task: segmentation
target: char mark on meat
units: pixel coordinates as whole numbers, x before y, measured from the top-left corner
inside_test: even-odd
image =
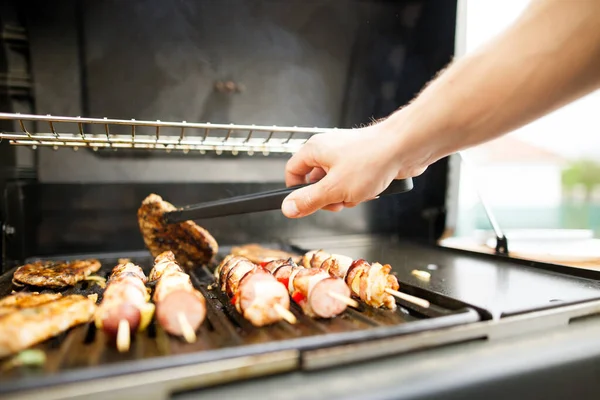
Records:
[[[61,261],[38,261],[21,266],[15,272],[13,276],[14,281],[23,284],[40,287],[59,288],[76,285],[80,281],[86,279],[89,275],[98,271],[102,265],[98,260],[92,259],[88,260],[77,260],[69,262]]]
[[[218,244],[209,232],[192,221],[188,221],[172,224],[166,224],[164,220],[165,213],[176,209],[173,205],[165,201],[159,196],[155,194],[151,194],[143,201],[141,206],[138,210],[138,222],[145,243],[154,258],[169,250],[173,252],[178,263],[185,268],[190,268],[195,265],[201,265],[211,262],[218,249]]]

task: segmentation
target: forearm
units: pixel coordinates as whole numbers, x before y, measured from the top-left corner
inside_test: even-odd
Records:
[[[476,52],[454,63],[427,87],[411,104],[381,123],[385,130],[396,135],[400,148],[427,147],[427,163],[455,152],[492,139],[526,124],[600,87],[600,0],[567,1],[563,0],[542,0],[534,2],[517,22],[500,36]]]

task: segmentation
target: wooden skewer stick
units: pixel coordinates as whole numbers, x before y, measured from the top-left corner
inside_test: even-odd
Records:
[[[328,295],[333,298],[342,302],[349,306],[354,308],[358,308],[359,307],[359,303],[353,299],[335,292],[328,292]]]
[[[188,343],[192,343],[196,341],[197,337],[195,332],[183,312],[178,312],[177,318],[180,325],[182,331],[182,335],[184,338]]]
[[[297,320],[293,313],[288,310],[288,309],[284,308],[281,304],[277,303],[274,306],[275,311],[286,321],[291,324],[296,324]]]
[[[400,292],[392,289],[386,288],[385,291],[390,294],[394,296],[422,307],[425,308],[429,308],[430,304],[430,302],[424,299]]]
[[[129,350],[130,346],[130,327],[128,322],[125,318],[119,321],[116,342],[117,348],[119,352],[125,352]]]

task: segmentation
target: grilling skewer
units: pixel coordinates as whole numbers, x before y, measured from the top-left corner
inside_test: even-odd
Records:
[[[332,318],[342,313],[348,305],[359,306],[350,296],[350,291],[348,287],[341,279],[330,276],[328,273],[318,268],[304,268],[297,265],[290,259],[288,260],[278,260],[266,263],[263,267],[268,271],[280,282],[286,286],[291,297],[302,309],[305,314],[311,317]]]
[[[296,318],[289,310],[289,295],[285,286],[274,278],[270,273],[245,258],[229,255],[221,263],[215,271],[219,288],[229,297],[231,302],[240,314],[257,328],[284,320],[291,324],[296,323]]]
[[[387,293],[411,303],[418,305],[424,308],[429,308],[430,304],[430,302],[424,299],[391,289],[387,288],[385,290],[386,294]]]
[[[321,250],[307,252],[302,259],[302,263],[307,268],[311,267],[322,268],[330,274],[344,280],[351,290],[353,295],[359,298],[368,305],[378,308],[384,306],[392,310],[396,308],[394,296],[427,309],[431,304],[426,300],[398,291],[399,285],[395,276],[390,274],[391,266],[377,263],[370,264],[363,259],[353,260],[349,257],[341,255],[333,255]]]
[[[206,301],[203,295],[193,287],[190,276],[183,271],[176,261],[173,252],[167,251],[158,255],[155,259],[155,264],[149,275],[149,280],[156,283],[153,298],[156,305],[156,315],[158,321],[165,331],[176,336],[182,336],[189,344],[196,341],[196,331],[206,317]]]
[[[117,265],[112,271],[101,303],[95,315],[95,323],[97,328],[102,330],[110,336],[116,338],[116,344],[119,352],[129,351],[131,335],[134,331],[141,331],[145,329],[151,320],[154,313],[154,305],[149,303],[150,297],[145,285],[147,278],[140,267],[131,263]]]

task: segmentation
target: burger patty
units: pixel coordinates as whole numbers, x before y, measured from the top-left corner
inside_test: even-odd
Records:
[[[91,274],[99,270],[102,264],[96,259],[89,259],[87,260],[77,260],[69,262],[61,261],[39,261],[21,266],[15,272],[13,276],[13,281],[23,284],[41,287],[60,288],[69,286],[73,286]]]

